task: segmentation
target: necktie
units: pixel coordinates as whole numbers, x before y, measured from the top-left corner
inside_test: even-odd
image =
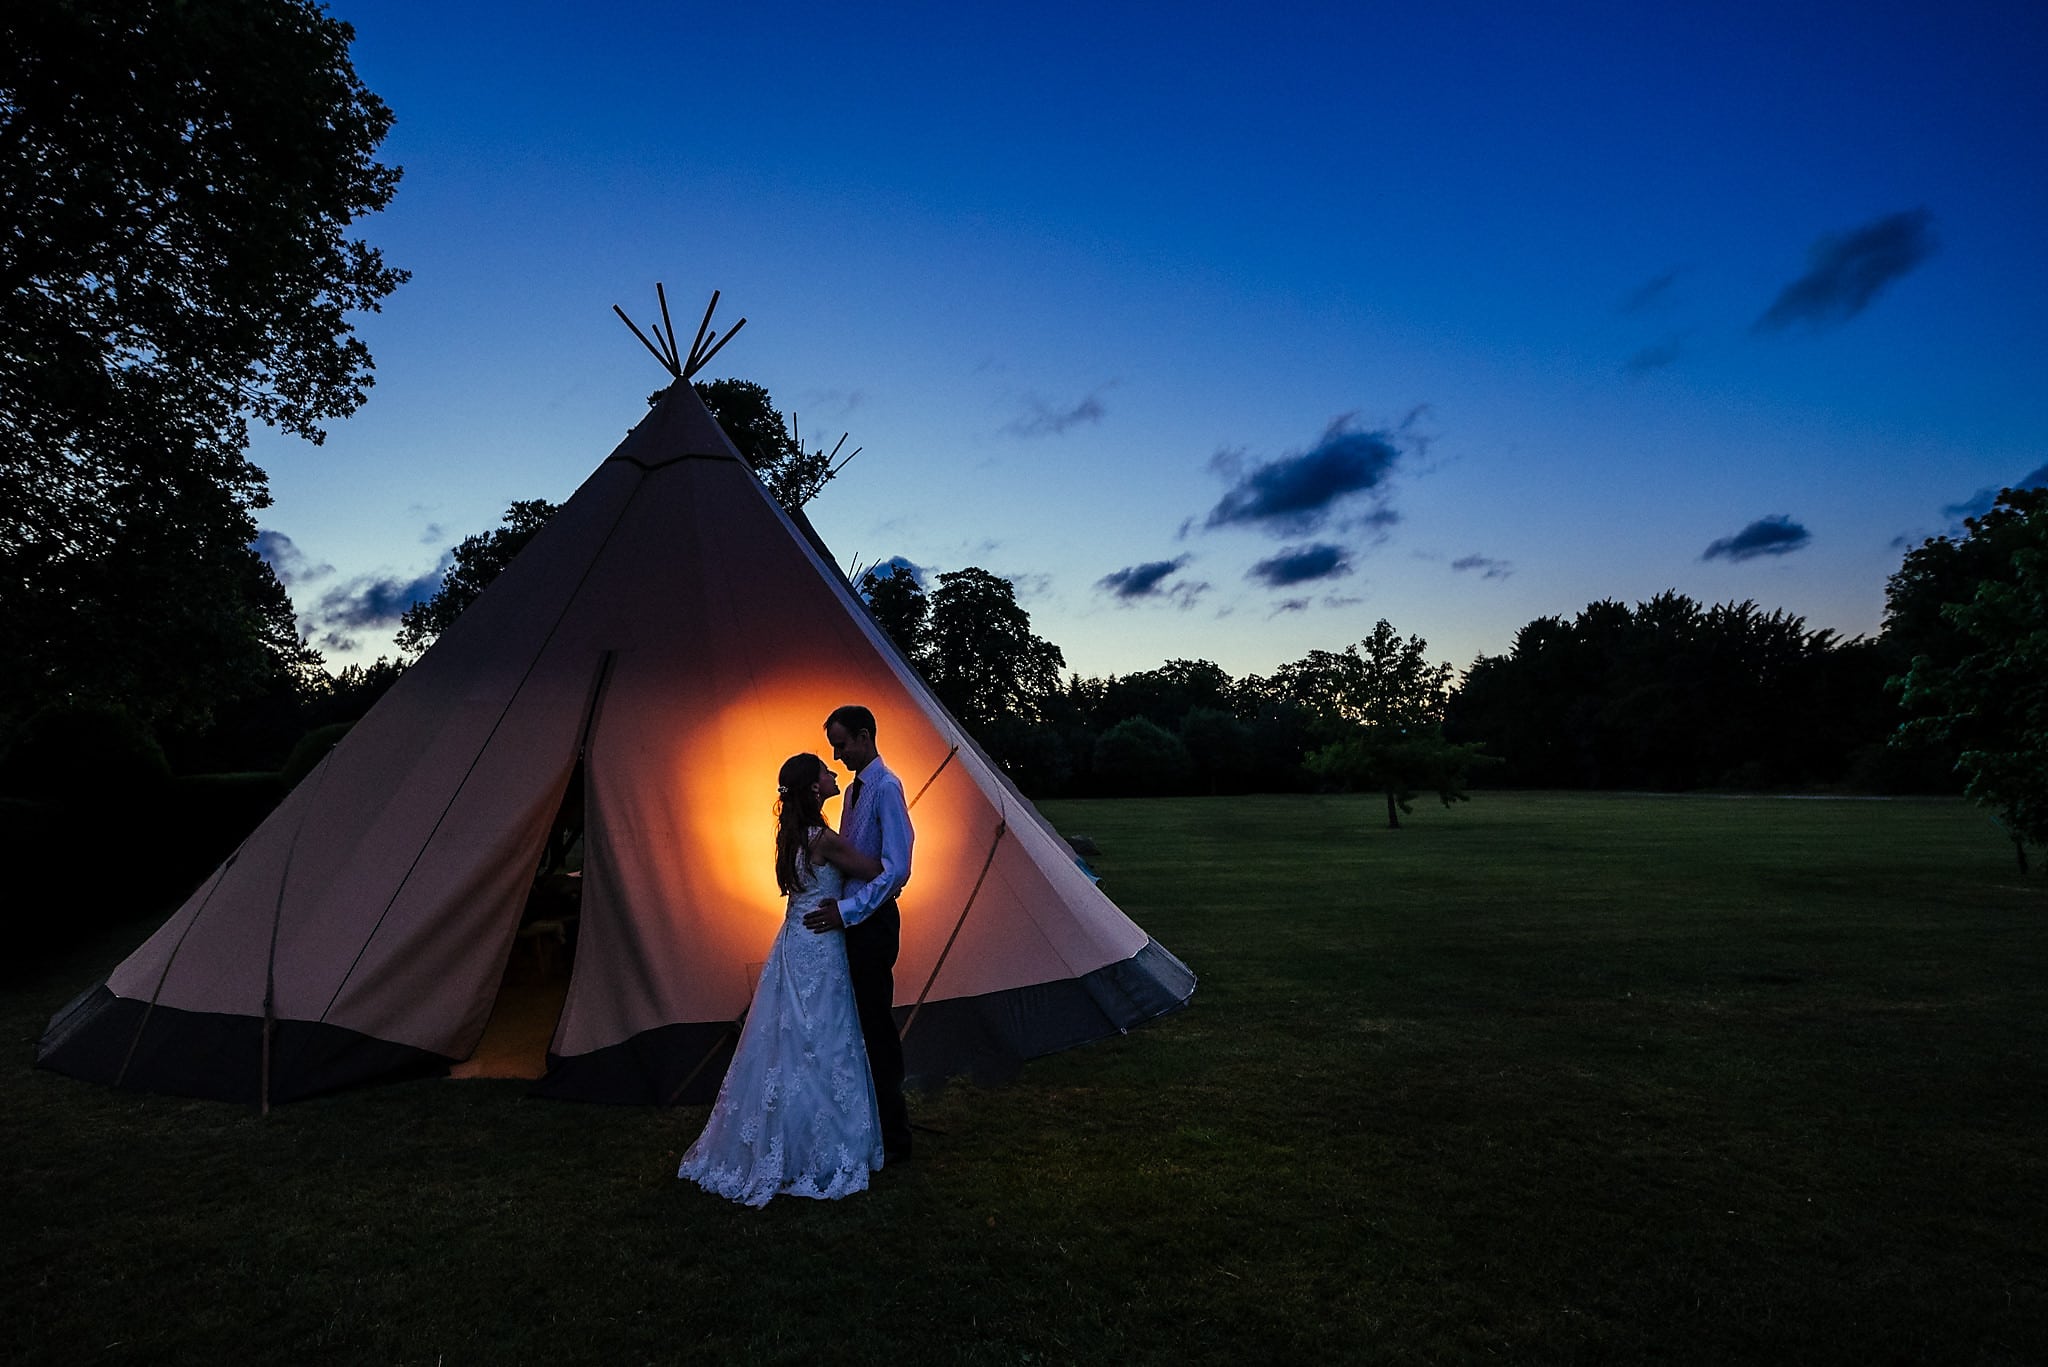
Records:
[[[842,813],[842,825],[848,824],[856,808],[862,788],[862,781],[857,775],[850,784],[846,792]]]

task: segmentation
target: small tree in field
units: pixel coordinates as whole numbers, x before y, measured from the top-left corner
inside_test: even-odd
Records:
[[[1415,635],[1404,641],[1383,618],[1367,638],[1336,656],[1323,651],[1276,672],[1275,682],[1288,685],[1321,714],[1332,741],[1304,757],[1308,771],[1331,782],[1385,794],[1389,829],[1400,829],[1400,814],[1411,811],[1416,791],[1435,790],[1445,806],[1469,799],[1463,790],[1469,770],[1486,760],[1477,744],[1455,745],[1442,738],[1442,722],[1454,669],[1447,663],[1428,662],[1426,641]]]

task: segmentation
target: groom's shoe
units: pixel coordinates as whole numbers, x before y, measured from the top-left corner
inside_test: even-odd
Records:
[[[894,1166],[911,1162],[912,1152],[910,1144],[906,1143],[900,1146],[885,1147],[884,1153],[885,1159],[885,1166]]]

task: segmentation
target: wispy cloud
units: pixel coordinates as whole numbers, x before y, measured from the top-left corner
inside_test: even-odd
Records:
[[[1283,588],[1303,583],[1340,577],[1352,573],[1348,552],[1342,547],[1325,543],[1283,549],[1274,556],[1253,565],[1245,576],[1272,588]]]
[[[1838,326],[1859,314],[1891,283],[1907,274],[1932,255],[1937,246],[1930,212],[1923,208],[1892,214],[1847,232],[1822,236],[1810,247],[1808,272],[1787,284],[1753,326],[1753,331],[1775,331],[1799,322],[1817,330]]]
[[[1076,425],[1099,423],[1107,413],[1100,395],[1115,382],[1111,380],[1071,405],[1055,406],[1035,394],[1025,396],[1026,412],[1005,426],[1004,431],[1012,435],[1029,438],[1063,434]]]
[[[802,396],[805,413],[813,417],[838,418],[847,416],[864,403],[867,397],[865,391],[857,389],[817,389],[806,391]]]
[[[1618,311],[1627,314],[1641,313],[1667,301],[1681,272],[1676,267],[1651,278],[1628,292],[1617,305]]]
[[[1739,562],[1766,555],[1784,555],[1805,547],[1812,540],[1810,531],[1787,515],[1779,514],[1757,519],[1732,536],[1718,539],[1711,543],[1701,556],[1701,560],[1726,559]]]
[[[1666,368],[1676,363],[1683,354],[1681,339],[1674,337],[1640,348],[1623,363],[1624,374],[1639,375]]]
[[[324,563],[316,563],[301,550],[287,534],[269,529],[260,529],[250,545],[257,555],[269,565],[281,584],[290,585],[319,579],[334,572],[334,566]]]
[[[1011,583],[1020,601],[1038,601],[1050,596],[1053,586],[1053,575],[1043,572],[1023,572],[1001,576]]]
[[[1474,554],[1461,557],[1451,562],[1451,569],[1460,572],[1479,571],[1484,579],[1505,579],[1512,574],[1513,568],[1510,562]]]
[[[1142,563],[1116,570],[1097,581],[1097,586],[1126,601],[1163,595],[1165,581],[1185,566],[1191,558],[1186,554],[1174,559]]]
[[[1247,525],[1277,536],[1305,534],[1320,529],[1340,505],[1359,497],[1381,502],[1375,512],[1386,516],[1387,481],[1402,456],[1392,433],[1353,431],[1347,417],[1332,424],[1314,448],[1244,469],[1241,452],[1219,452],[1210,467],[1233,481],[1231,486],[1204,519],[1206,529]]]
[[[1311,600],[1305,597],[1282,599],[1274,605],[1268,616],[1268,620],[1286,613],[1307,611]]]
[[[1954,520],[1981,516],[1990,511],[1995,504],[1999,489],[1988,486],[1980,489],[1965,502],[1943,506],[1944,516]],[[2008,487],[2024,490],[2048,486],[2048,464],[2044,464],[2025,475]]]
[[[453,562],[452,555],[445,554],[433,569],[411,580],[362,575],[326,591],[309,614],[310,630],[322,633],[320,644],[330,649],[349,650],[357,644],[356,632],[395,628],[406,609],[433,596]]]

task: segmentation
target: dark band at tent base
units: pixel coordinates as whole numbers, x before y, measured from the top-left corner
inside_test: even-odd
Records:
[[[1154,940],[1136,956],[1077,978],[966,998],[924,1003],[905,1042],[907,1085],[928,1090],[958,1076],[986,1085],[1010,1079],[1027,1060],[1113,1036],[1185,1005],[1194,987],[1193,973]],[[182,1010],[114,996],[102,982],[81,995],[55,1016],[38,1046],[38,1065],[90,1081],[132,1089],[255,1105],[263,1096],[262,1022],[259,1018]],[[626,1104],[700,1104],[714,1099],[738,1034],[729,1022],[666,1025],[610,1047],[569,1058],[549,1055],[547,1074],[530,1087],[534,1095],[569,1100]],[[272,1025],[268,1097],[275,1102],[298,1100],[347,1087],[443,1075],[455,1060],[331,1025],[279,1020]],[[897,1008],[899,1030],[910,1019],[911,1007]]]

